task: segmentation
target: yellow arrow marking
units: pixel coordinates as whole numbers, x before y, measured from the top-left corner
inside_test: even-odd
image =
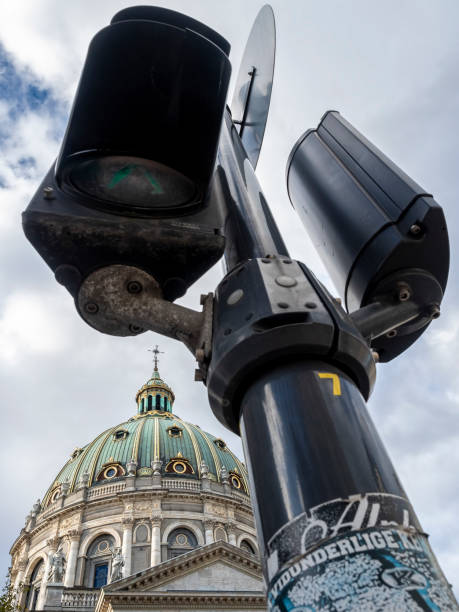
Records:
[[[319,372],[318,374],[319,378],[324,379],[331,379],[333,383],[332,390],[333,388],[333,395],[340,396],[341,394],[341,386],[339,376],[333,373],[323,372]]]

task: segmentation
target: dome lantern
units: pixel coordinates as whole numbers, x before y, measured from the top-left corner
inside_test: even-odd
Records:
[[[151,377],[139,390],[136,395],[137,411],[139,415],[149,413],[156,411],[172,413],[172,408],[175,398],[175,396],[171,388],[162,380],[158,370],[158,356],[161,352],[156,344],[155,349],[149,349],[154,355],[154,369]]]

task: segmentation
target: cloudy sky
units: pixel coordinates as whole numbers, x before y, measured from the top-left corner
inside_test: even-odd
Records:
[[[272,0],[277,22],[277,59],[271,110],[257,173],[292,256],[307,263],[333,289],[287,197],[285,185],[285,164],[291,148],[304,129],[315,127],[326,109],[337,109],[443,205],[449,226],[452,258],[450,278],[440,318],[413,347],[395,361],[378,367],[378,382],[368,406],[447,577],[459,591],[459,378],[457,371],[459,328],[458,250],[459,218],[456,201],[459,190],[459,157],[457,142],[459,131],[459,5],[456,0],[338,1]],[[160,372],[176,391],[176,414],[224,438],[241,455],[240,441],[217,423],[208,406],[205,387],[193,381],[194,359],[181,344],[149,334],[126,340],[100,335],[80,320],[66,291],[54,281],[52,274],[22,235],[20,216],[56,156],[89,40],[128,1],[108,0],[65,2],[54,0],[17,0],[3,3],[0,36],[0,350],[2,504],[0,508],[0,570],[6,575],[9,549],[34,501],[43,494],[74,448],[90,441],[101,431],[130,417],[135,411],[134,394],[151,372],[151,356],[146,349],[158,343],[163,351]],[[236,73],[248,33],[262,2],[255,0],[172,0],[157,3],[189,14],[216,29],[232,43],[232,70]],[[182,302],[197,309],[199,293],[213,290],[222,274],[219,265],[195,285]]]

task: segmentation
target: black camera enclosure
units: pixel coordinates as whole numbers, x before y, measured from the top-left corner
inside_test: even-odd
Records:
[[[323,117],[317,129],[307,131],[298,141],[291,152],[287,166],[287,183],[289,196],[340,294],[344,299],[349,312],[376,301],[403,298],[411,299],[425,308],[417,320],[400,327],[395,335],[375,339],[373,347],[380,352],[381,361],[388,361],[406,349],[422,333],[442,299],[447,280],[449,265],[449,247],[446,223],[442,209],[435,200],[362,135],[336,111],[329,111]]]

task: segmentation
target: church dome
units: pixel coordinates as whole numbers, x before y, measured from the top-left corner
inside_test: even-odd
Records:
[[[263,609],[262,583],[255,528],[245,467],[221,439],[184,420],[174,413],[174,392],[161,377],[157,365],[157,346],[153,373],[135,394],[137,414],[106,430],[85,446],[75,449],[51,485],[42,501],[37,500],[12,548],[11,584],[17,589],[20,609],[91,612],[97,607],[101,587],[151,571],[188,574],[189,568],[175,558],[187,559],[199,582],[190,590],[209,589],[214,597],[214,577],[223,572],[220,582],[225,593],[219,608],[227,609],[228,596],[238,600],[238,586],[244,591],[244,598],[260,599],[255,609]],[[229,577],[226,558],[237,559],[238,566],[250,568],[250,576]],[[181,609],[195,609],[195,604],[190,600],[189,606]],[[197,570],[199,564],[206,568],[204,574]],[[169,597],[168,588],[160,596]],[[231,583],[231,594],[225,591]],[[213,562],[212,571],[207,566]]]
[[[66,494],[70,494],[83,486],[90,488],[121,480],[130,476],[149,477],[160,474],[164,477],[199,480],[203,477],[215,482],[226,482],[241,493],[248,493],[247,471],[244,466],[228,447],[224,440],[202,430],[199,426],[188,423],[172,412],[175,397],[173,391],[161,377],[156,364],[152,375],[136,394],[137,413],[126,421],[109,428],[83,447],[74,450],[43,498],[42,507],[46,507],[61,497],[64,488]]]

